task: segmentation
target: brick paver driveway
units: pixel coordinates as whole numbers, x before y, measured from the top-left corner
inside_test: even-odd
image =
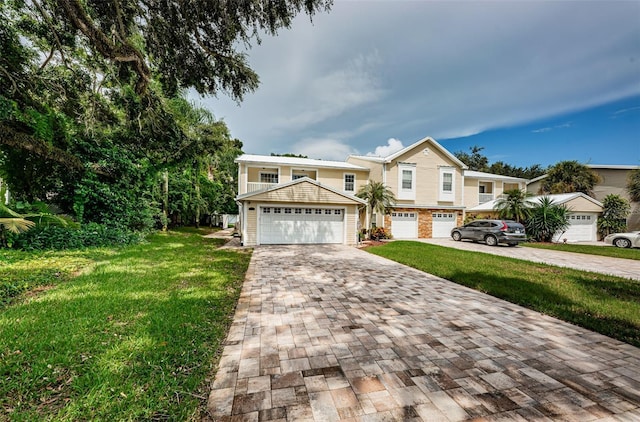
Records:
[[[456,421],[461,420],[567,420],[571,421],[618,420],[640,420],[640,353],[639,349],[364,252],[341,246],[264,246],[255,250],[207,406],[214,420],[280,421],[393,420]]]

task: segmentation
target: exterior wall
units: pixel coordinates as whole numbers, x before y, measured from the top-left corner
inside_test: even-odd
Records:
[[[479,179],[470,178],[467,176],[464,181],[464,205],[469,208],[479,205]]]
[[[526,188],[526,190],[534,195],[539,195],[540,190],[542,185],[542,180],[537,181],[532,183],[529,183]]]
[[[600,176],[600,180],[593,189],[594,196],[598,201],[602,202],[607,195],[612,194],[618,195],[628,200],[630,200],[628,193],[626,189],[627,180],[631,170],[621,169],[590,169]]]
[[[373,181],[382,182],[383,180],[383,164],[381,163],[368,160],[360,159],[356,157],[349,157],[347,160],[348,163],[364,167],[368,167],[370,169],[368,179]]]
[[[584,198],[579,197],[569,201],[564,204],[572,213],[601,213],[603,208]]]
[[[387,171],[386,178],[387,184],[397,196],[398,191],[398,162],[416,163],[416,196],[415,200],[400,200],[396,202],[400,205],[407,204],[436,204],[462,206],[463,184],[463,171],[445,155],[427,143],[418,146],[395,159],[392,163],[387,164]],[[454,170],[455,178],[454,184],[455,196],[453,202],[445,202],[439,201],[440,179],[440,166],[450,167]],[[425,149],[429,150],[427,154],[424,153]]]
[[[246,234],[246,239],[242,239],[245,246],[253,246],[257,244],[257,206],[248,203],[247,208],[246,217],[244,222]]]
[[[408,208],[394,208],[394,212],[412,212],[417,213],[418,223],[418,238],[433,238],[433,213],[457,213],[456,221],[456,225],[459,226],[463,224],[463,213],[461,210],[441,209],[419,209],[406,207]],[[391,215],[384,215],[384,221],[385,227],[391,228]]]

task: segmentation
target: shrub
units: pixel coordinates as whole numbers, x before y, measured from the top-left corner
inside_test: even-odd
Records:
[[[14,236],[13,241],[13,248],[26,250],[28,251],[53,249],[57,250],[120,245],[127,245],[141,242],[143,238],[143,234],[139,232],[134,232],[118,227],[110,227],[94,223],[89,223],[79,228],[52,226],[37,227],[27,232]]]
[[[388,229],[381,227],[375,227],[370,230],[370,239],[372,240],[391,239],[392,237],[391,233]]]

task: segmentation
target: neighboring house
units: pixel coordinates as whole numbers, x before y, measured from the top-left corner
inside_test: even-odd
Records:
[[[467,166],[429,136],[387,157],[362,156],[352,155],[347,158],[347,162],[355,165],[370,168],[369,179],[383,183],[391,189],[397,200],[396,205],[388,215],[373,215],[373,220],[377,226],[389,228],[394,238],[418,238],[449,237],[451,229],[462,223],[464,216],[464,172]]]
[[[631,206],[631,212],[627,220],[627,225],[629,230],[640,230],[640,203],[635,202],[631,202],[627,191],[626,187],[628,178],[631,171],[640,168],[640,166],[628,165],[593,165],[587,164],[586,166],[599,176],[600,179],[594,187],[593,191],[593,195],[596,200],[603,201],[606,196],[610,194],[618,195],[630,202]],[[542,181],[548,176],[543,175],[529,181],[526,190],[534,194],[539,194],[542,185]]]
[[[240,229],[243,245],[248,246],[268,244],[331,243],[357,245],[360,210],[366,208],[366,202],[355,195],[359,188],[367,183],[369,172],[367,168],[344,162],[319,160],[290,157],[251,155],[244,154],[235,160],[239,166],[237,199],[240,211]]]
[[[522,190],[526,190],[526,179],[519,178],[469,170],[465,170],[464,175],[464,203],[467,208],[473,207],[493,200],[498,198],[506,191],[517,189]]]
[[[553,241],[565,241],[569,242],[586,241],[597,241],[597,221],[598,217],[602,212],[602,203],[582,193],[568,193],[564,194],[547,195],[555,204],[564,205],[570,210],[569,221],[569,226],[565,232],[557,234]],[[467,209],[467,215],[482,218],[490,218],[497,217],[498,212],[494,210],[497,199]],[[539,202],[544,196],[536,196],[528,199],[533,203]]]

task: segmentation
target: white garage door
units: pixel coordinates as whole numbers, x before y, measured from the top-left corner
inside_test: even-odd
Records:
[[[565,238],[568,242],[589,241],[593,241],[597,240],[597,214],[571,214],[569,217],[569,228],[563,233],[555,235],[554,241],[563,242]]]
[[[432,227],[432,238],[441,238],[450,237],[452,229],[456,227],[457,213],[432,213],[433,220]]]
[[[260,207],[260,213],[259,234],[260,244],[295,244],[344,243],[344,209],[323,207],[324,208],[278,207]]]
[[[392,212],[391,219],[392,224],[391,229],[392,236],[395,238],[403,239],[418,238],[417,213],[413,212]]]

